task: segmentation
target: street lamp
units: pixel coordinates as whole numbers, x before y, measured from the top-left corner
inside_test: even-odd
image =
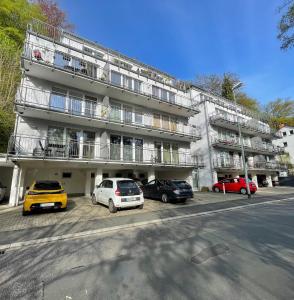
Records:
[[[235,94],[235,90],[241,87],[242,86],[242,82],[237,82],[232,88],[236,114],[237,120],[238,129],[239,137],[241,145],[241,151],[243,164],[243,168],[245,176],[246,185],[247,193],[249,199],[251,198],[251,194],[250,190],[248,177],[247,166],[245,158],[245,154],[243,140],[241,130],[241,125],[239,121],[237,106],[237,104]]]

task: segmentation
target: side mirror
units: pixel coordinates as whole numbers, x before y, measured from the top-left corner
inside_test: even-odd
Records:
[[[100,186],[101,185],[96,185],[96,188],[99,188]]]

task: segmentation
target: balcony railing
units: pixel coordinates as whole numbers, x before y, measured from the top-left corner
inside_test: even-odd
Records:
[[[194,99],[192,100],[190,96],[185,96],[183,92],[177,92],[177,90],[168,90],[158,86],[155,87],[160,90],[154,89],[155,85],[143,81],[138,79],[138,74],[134,73],[133,75],[129,76],[118,72],[117,66],[113,66],[100,60],[100,65],[94,62],[98,61],[83,53],[83,59],[78,57],[79,53],[75,53],[72,50],[70,55],[64,47],[57,50],[37,44],[27,42],[25,45],[23,55],[26,59],[48,66],[68,72],[73,75],[82,77],[125,90],[157,100],[198,112],[198,99]]]
[[[268,162],[260,161],[256,161],[252,163],[254,164],[252,165],[248,164],[248,169],[252,169],[252,170],[256,169],[269,170],[275,170],[273,171],[282,170],[287,170],[287,166],[286,164],[282,164],[278,162]]]
[[[265,125],[258,123],[257,124],[257,120],[253,120],[256,122],[252,122],[252,119],[248,120],[245,119],[241,117],[231,114],[226,115],[218,114],[213,114],[210,116],[210,120],[211,124],[216,124],[220,122],[226,123],[232,125],[237,129],[238,123],[239,122],[242,128],[240,129],[245,128],[253,133],[259,134],[258,133],[278,138],[282,137],[281,136],[280,132],[277,132]]]
[[[58,28],[39,20],[33,19],[28,26],[28,30],[38,36],[43,36],[51,40],[55,43],[59,43],[70,49],[78,50],[85,54],[93,56],[95,58],[102,58],[109,63],[123,68],[129,71],[138,73],[140,69],[140,74],[150,79],[172,87],[178,90],[186,91],[189,86],[188,83],[174,78],[167,74],[135,60],[125,56],[113,50],[98,45],[90,41],[84,39],[62,29],[63,28]]]
[[[104,105],[100,102],[95,101],[73,95],[62,93],[46,91],[26,86],[24,86],[20,89],[16,99],[16,104],[26,107],[34,107],[39,109],[43,109],[80,117],[84,117],[111,123],[118,124],[130,125],[142,128],[156,130],[184,136],[188,136],[195,139],[201,139],[200,128],[179,122],[172,118],[165,116],[160,117],[158,113],[159,118],[155,118],[152,113],[148,114],[138,109],[130,110],[128,106],[122,109],[120,105]]]
[[[251,144],[246,141],[245,140],[243,144],[244,146],[244,150],[248,152],[263,153],[269,153],[275,155],[276,155],[284,153],[284,147],[279,147],[269,143]],[[226,139],[219,137],[214,137],[212,140],[212,145],[218,146],[221,147],[234,149],[242,151],[241,150],[241,144],[239,139],[237,138]]]
[[[243,164],[241,160],[235,160],[232,158],[214,158],[213,160],[213,164],[215,169],[232,170],[242,170],[243,168]],[[275,171],[284,170],[288,169],[286,164],[281,164],[278,162],[254,161],[251,163],[247,163],[247,166],[248,170],[273,170]]]
[[[213,165],[215,169],[221,169],[236,170],[240,170],[242,167],[242,165],[240,161],[231,159],[227,159],[215,158],[213,160]]]
[[[17,158],[51,159],[58,160],[92,161],[104,163],[109,163],[113,162],[120,163],[143,164],[153,164],[165,166],[180,166],[203,167],[203,160],[201,156],[193,156],[189,153],[185,151],[165,149],[158,149],[132,145],[126,145],[111,143],[98,143],[86,141],[56,139],[51,137],[31,137],[18,135],[11,137],[8,147],[8,155]]]

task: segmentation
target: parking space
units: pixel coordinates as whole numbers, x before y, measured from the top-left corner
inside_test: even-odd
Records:
[[[68,223],[73,223],[84,222],[90,220],[97,220],[105,218],[115,218],[119,216],[125,216],[159,211],[169,209],[175,209],[179,208],[211,203],[215,203],[225,201],[232,201],[241,199],[245,199],[248,197],[238,194],[232,194],[212,193],[195,193],[193,199],[187,200],[185,204],[179,203],[163,203],[159,201],[149,199],[145,199],[144,209],[133,208],[120,210],[115,214],[110,213],[107,207],[99,204],[97,205],[93,205],[89,197],[70,197],[68,204],[68,209],[63,212],[49,212],[35,213],[31,215],[23,217],[21,214],[22,207],[0,211],[0,231],[6,231],[26,229],[33,227],[38,227]],[[277,195],[285,194],[285,197],[290,194],[294,195],[294,188],[289,188],[280,187],[276,188],[268,188],[260,189],[254,197],[274,196]]]

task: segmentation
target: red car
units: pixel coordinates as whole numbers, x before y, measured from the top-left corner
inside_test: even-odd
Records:
[[[246,183],[245,178],[227,178],[229,179],[224,179],[213,185],[213,191],[216,192],[222,192],[224,186],[225,191],[228,192],[235,192],[243,194],[247,194]],[[255,183],[250,181],[249,184],[251,194],[253,194],[256,192],[257,188],[255,184]]]

